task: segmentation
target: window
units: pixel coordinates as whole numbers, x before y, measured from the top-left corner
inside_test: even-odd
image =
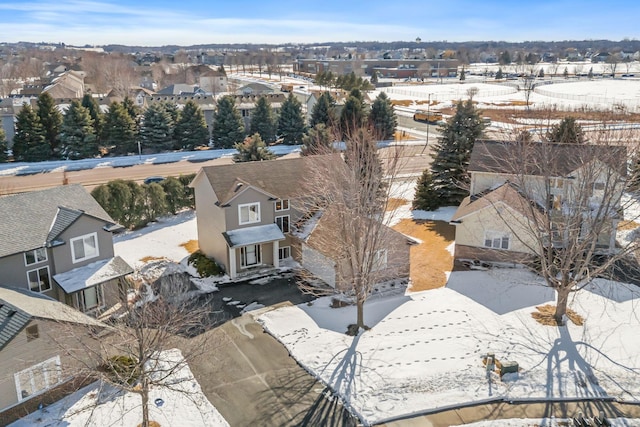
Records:
[[[286,247],[280,247],[278,256],[279,260],[281,260],[286,259],[290,257],[290,247],[288,246],[284,246]]]
[[[246,267],[250,267],[261,263],[261,256],[260,245],[249,245],[251,246],[241,247],[241,267],[245,268]]]
[[[42,292],[50,290],[51,286],[48,267],[44,267],[37,269],[28,271],[27,273],[29,285],[29,290],[36,292]]]
[[[42,262],[47,260],[47,254],[45,248],[40,248],[24,253],[25,259],[25,265],[30,265]]]
[[[290,216],[288,215],[284,215],[286,216],[279,216],[275,218],[276,222],[276,223],[280,229],[283,233],[288,233],[290,230],[289,224],[290,220]]]
[[[242,204],[238,206],[239,212],[239,223],[240,225],[253,223],[260,222],[260,203],[251,203],[249,204]]]
[[[509,250],[509,245],[510,239],[509,234],[501,232],[486,231],[485,233],[484,246],[488,248]]]
[[[283,199],[281,200],[277,200],[275,203],[275,211],[281,211],[288,210],[289,208],[289,200],[287,199]]]
[[[375,252],[372,262],[372,270],[375,271],[385,269],[387,266],[387,250],[385,249],[380,249]]]
[[[27,342],[29,342],[39,338],[39,333],[38,326],[36,323],[35,325],[29,326],[25,329],[26,332]]]
[[[97,257],[99,253],[97,242],[97,233],[92,233],[87,235],[72,239],[71,238],[72,258],[74,263],[93,258]]]
[[[59,355],[19,372],[14,375],[18,401],[22,401],[55,386],[62,382],[61,367]]]
[[[87,288],[77,293],[77,306],[81,311],[86,312],[102,306],[103,296],[103,292],[102,285],[98,285],[93,287]]]

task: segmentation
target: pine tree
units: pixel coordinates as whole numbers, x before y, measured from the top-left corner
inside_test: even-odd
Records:
[[[498,71],[496,72],[495,79],[498,80],[503,79],[503,73],[501,68],[498,68]]]
[[[255,108],[251,117],[250,128],[250,134],[253,135],[257,133],[265,143],[269,144],[275,142],[276,138],[276,129],[277,125],[276,118],[270,104],[264,96],[261,96],[256,103]]]
[[[154,152],[158,152],[171,149],[173,146],[173,124],[171,116],[162,103],[155,103],[148,107],[145,111],[142,123],[140,129],[140,141],[143,147]]]
[[[563,73],[564,78],[567,79],[569,75],[568,69],[569,68],[565,67]]]
[[[87,109],[93,121],[94,132],[98,139],[98,144],[101,145],[101,141],[102,131],[104,123],[104,114],[100,111],[100,107],[97,102],[95,98],[89,94],[85,94],[82,99],[81,105]]]
[[[246,162],[268,160],[275,158],[275,155],[269,150],[259,134],[256,133],[251,136],[246,138],[242,143],[237,143],[234,148],[238,151],[233,157],[235,162]]]
[[[383,91],[376,98],[372,105],[369,120],[375,132],[375,137],[384,140],[393,139],[397,125],[397,118],[394,111],[393,104]]]
[[[79,159],[93,157],[100,154],[96,136],[89,110],[81,105],[79,101],[73,100],[64,115],[63,122],[61,127],[60,140],[61,153],[64,158],[71,159]]]
[[[37,113],[45,135],[45,139],[50,148],[50,156],[55,156],[58,150],[60,129],[62,124],[62,115],[55,104],[55,101],[51,95],[47,92],[43,92],[38,96],[37,105]]]
[[[109,107],[103,128],[102,142],[112,153],[119,154],[125,154],[137,152],[136,135],[136,124],[127,111],[122,103],[113,102]]]
[[[44,131],[39,118],[35,111],[28,105],[24,105],[20,111],[16,116],[15,131],[12,148],[14,160],[19,161],[31,162],[47,160],[51,151],[50,146],[47,142]]]
[[[378,83],[378,73],[374,70],[372,73],[370,81],[372,85],[376,86]]]
[[[125,97],[122,103],[123,106],[129,115],[136,125],[137,128],[140,124],[140,121],[142,113],[140,107],[137,106],[131,98]]]
[[[343,107],[340,118],[340,127],[343,137],[344,138],[357,129],[361,128],[364,122],[366,114],[362,100],[355,95],[350,95],[346,101]]]
[[[245,132],[244,127],[243,120],[235,105],[235,101],[233,97],[228,95],[222,97],[217,101],[216,110],[216,114],[214,120],[212,133],[213,141],[216,147],[221,148],[233,148],[236,143],[243,141]]]
[[[458,205],[468,194],[469,177],[467,171],[471,153],[474,143],[483,134],[484,124],[478,110],[473,105],[472,101],[468,100],[464,102],[457,102],[455,114],[439,129],[441,135],[435,148],[436,154],[431,167],[433,178],[433,187],[437,195],[440,206],[449,206]]]
[[[547,135],[547,139],[551,142],[558,143],[581,144],[585,142],[585,138],[583,130],[574,117],[569,116],[564,118],[557,124],[552,126]]]
[[[464,66],[461,70],[460,77],[460,81],[464,81],[466,78]]]
[[[544,78],[545,76],[544,68],[540,68],[540,70],[538,74],[539,79],[540,78]]]
[[[291,92],[283,104],[282,103],[278,124],[278,134],[282,139],[284,144],[291,145],[302,143],[302,138],[305,132],[305,122],[300,103]]]
[[[429,169],[425,169],[423,172],[416,185],[415,196],[412,204],[412,208],[418,210],[423,210],[430,211],[436,209],[441,206],[435,189],[432,175]]]
[[[310,127],[314,127],[319,124],[323,124],[327,127],[332,127],[335,122],[335,101],[329,92],[323,92],[318,99],[315,105],[313,106],[310,121]]]
[[[592,66],[589,70],[587,77],[590,79],[593,79],[593,68]]]
[[[301,155],[304,156],[319,154],[325,154],[332,151],[331,143],[333,139],[329,129],[323,123],[318,123],[303,136],[303,146],[301,150]]]
[[[8,146],[6,136],[4,131],[1,126],[0,129],[0,163],[3,163],[8,161],[8,152],[7,154]]]
[[[207,145],[209,138],[209,134],[204,115],[201,108],[194,102],[189,100],[185,105],[175,126],[174,132],[175,148],[181,149],[192,150],[196,147],[200,146]]]

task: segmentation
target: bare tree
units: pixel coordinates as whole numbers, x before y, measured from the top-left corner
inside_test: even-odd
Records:
[[[82,354],[82,358],[75,358],[84,366],[74,375],[82,377],[90,377],[127,392],[138,394],[141,399],[141,427],[150,426],[149,407],[149,396],[152,388],[163,388],[189,396],[189,390],[185,388],[183,382],[189,380],[179,373],[189,362],[211,350],[211,346],[207,339],[208,335],[203,333],[214,320],[212,312],[201,301],[197,306],[192,299],[185,298],[189,285],[188,276],[181,274],[171,274],[158,278],[152,286],[144,279],[136,300],[122,304],[122,309],[110,317],[110,334],[101,337],[98,345],[88,346],[84,337],[77,335],[79,348],[64,348],[72,355]],[[166,359],[161,352],[177,347],[181,348],[182,357]]]
[[[384,158],[380,158],[380,153],[376,147],[376,140],[368,129],[357,128],[346,137],[345,151],[340,155],[310,156],[316,158],[304,191],[309,195],[302,208],[310,215],[314,214],[321,219],[307,242],[311,247],[320,248],[334,256],[335,287],[353,297],[357,308],[357,317],[353,334],[362,329],[368,329],[364,320],[364,304],[377,283],[394,278],[408,277],[407,263],[408,251],[406,239],[388,226],[392,216],[388,211],[392,188],[390,184],[398,171],[401,157],[398,149],[392,147],[386,151]],[[308,287],[304,290],[318,290]]]
[[[494,182],[482,184],[474,189],[474,195],[488,185],[487,191],[502,183],[501,194],[494,190],[492,203],[495,208],[497,221],[506,226],[517,242],[509,251],[503,251],[504,261],[522,261],[542,277],[558,293],[554,318],[558,325],[563,324],[570,295],[584,288],[593,278],[606,277],[621,280],[636,280],[637,276],[639,240],[632,234],[626,239],[616,239],[616,232],[625,212],[627,222],[631,212],[637,212],[638,197],[628,192],[629,184],[635,177],[627,171],[627,162],[637,150],[635,140],[629,135],[616,134],[603,126],[604,130],[593,135],[591,143],[579,144],[558,144],[546,142],[532,142],[530,138],[516,138],[514,142],[479,143],[474,149],[474,156],[501,173]],[[511,250],[519,252],[516,256]]]

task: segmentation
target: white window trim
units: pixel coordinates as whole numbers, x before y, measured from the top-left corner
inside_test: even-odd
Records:
[[[490,230],[485,230],[484,235],[483,242],[483,247],[488,249],[501,250],[511,250],[511,233],[507,232]],[[500,240],[500,247],[493,247],[493,242],[494,238],[490,239],[492,242],[492,246],[487,246],[486,243],[489,235],[499,236]],[[507,248],[502,248],[502,239],[506,237],[507,239]]]
[[[276,225],[278,225],[280,229],[283,233],[289,233],[290,231],[291,222],[290,215],[281,215],[283,216],[279,216],[275,217],[275,221]],[[287,228],[289,228],[285,231],[282,226],[281,228],[278,224],[278,219],[281,218],[286,218],[284,217],[288,218],[287,224]],[[284,224],[284,222],[281,223]]]
[[[259,223],[261,220],[261,212],[260,203],[258,202],[251,202],[253,203],[239,204],[238,207],[238,223],[241,225],[256,223]],[[242,220],[242,208],[246,207],[248,208],[252,206],[256,206],[258,207],[257,212],[257,220],[244,222]]]
[[[279,247],[278,259],[281,260],[286,259],[291,257],[291,247],[289,246],[281,246],[283,247]],[[284,251],[286,251],[288,252],[288,256],[286,257],[280,257],[280,253]]]
[[[241,269],[247,269],[262,265],[262,245],[258,244],[254,245],[248,245],[240,248],[240,265]],[[256,248],[256,264],[245,265],[245,260],[246,256],[243,256],[243,251],[245,251],[247,247],[252,246]]]
[[[42,290],[41,288],[40,281],[40,277],[38,274],[38,291],[39,293],[46,292],[50,291],[52,289],[52,285],[51,280],[52,280],[48,264],[47,266],[43,266],[39,267],[29,270],[26,272],[27,278],[27,283],[30,291],[31,289],[31,284],[30,280],[29,275],[32,272],[41,270],[45,269],[47,270],[47,274],[49,278],[49,289]]]
[[[277,212],[286,211],[290,209],[290,203],[289,199],[281,199],[274,202],[274,206],[275,212]],[[277,207],[279,201],[281,205],[281,209],[278,209]],[[285,203],[286,201],[286,208],[284,207]]]
[[[24,254],[25,266],[29,266],[37,264],[44,262],[48,260],[48,255],[45,247],[41,247],[43,248],[37,248],[33,250],[25,252]],[[38,260],[35,252],[41,249],[44,251],[44,259]],[[27,254],[29,253],[33,253],[35,261],[32,263],[28,263],[27,258]]]
[[[70,239],[70,243],[72,255],[72,262],[75,263],[98,257],[99,255],[99,245],[98,241],[97,232],[93,232],[85,235]],[[86,256],[82,258],[77,258],[75,253],[74,246],[74,242],[79,240],[83,240],[90,237],[93,237],[96,245],[95,249],[96,251],[94,255],[90,256]]]
[[[57,385],[63,383],[61,368],[60,356],[55,356],[53,357],[14,374],[14,379],[16,387],[17,397],[19,402],[25,401],[45,392]],[[30,381],[33,389],[34,384],[33,373],[34,371],[51,363],[55,364],[55,368],[57,371],[58,382],[51,384],[49,382],[49,375],[47,370],[43,371],[46,384],[45,388],[37,392],[26,397],[22,397],[22,390],[20,386],[20,375],[30,373]]]
[[[100,284],[93,287],[96,289],[97,297],[98,304],[94,307],[86,308],[84,302],[84,291],[87,289],[84,289],[75,293],[75,298],[76,306],[78,310],[84,313],[88,313],[105,307],[104,300],[103,286],[104,285]],[[80,298],[81,294],[83,298]]]

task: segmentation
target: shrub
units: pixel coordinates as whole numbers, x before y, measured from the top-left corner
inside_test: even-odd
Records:
[[[119,355],[121,356],[110,356],[99,368],[99,370],[107,374],[111,381],[117,384],[127,384],[132,385],[140,378],[140,368],[136,359],[131,356]]]
[[[189,264],[194,266],[200,276],[201,277],[205,277],[218,276],[223,274],[223,270],[221,266],[218,265],[214,259],[208,257],[200,251],[197,251],[189,256],[188,263]]]

